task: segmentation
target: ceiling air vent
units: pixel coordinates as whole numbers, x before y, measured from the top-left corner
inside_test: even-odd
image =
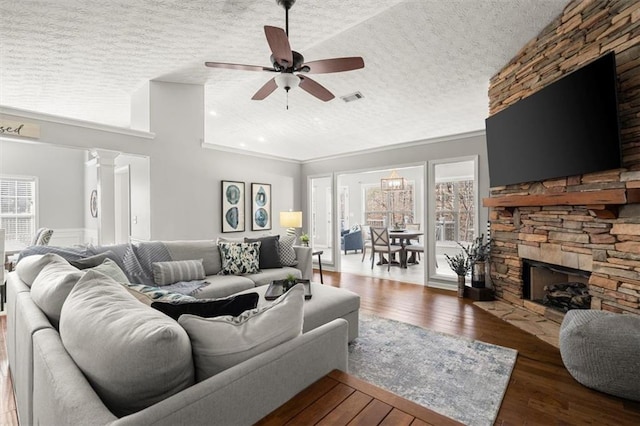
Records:
[[[358,91],[351,94],[343,96],[341,96],[341,99],[345,102],[350,102],[358,100],[363,98],[364,96]]]

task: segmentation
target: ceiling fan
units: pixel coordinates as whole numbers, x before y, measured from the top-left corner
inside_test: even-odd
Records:
[[[305,63],[303,55],[291,49],[288,37],[288,12],[296,0],[277,0],[275,1],[285,9],[285,17],[286,31],[280,28],[271,26],[264,26],[265,35],[272,53],[270,60],[274,66],[270,67],[216,62],[205,62],[206,67],[253,71],[263,71],[279,73],[276,77],[269,80],[253,95],[252,100],[263,100],[279,87],[283,88],[288,93],[291,88],[299,87],[319,99],[326,102],[336,97],[323,86],[302,73],[309,73],[316,74],[342,72],[363,68],[365,63],[361,57],[348,57],[319,60]]]

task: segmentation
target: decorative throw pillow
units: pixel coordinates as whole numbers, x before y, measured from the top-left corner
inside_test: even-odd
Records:
[[[203,259],[199,259],[195,260],[184,260],[178,261],[156,262],[152,263],[154,282],[160,286],[171,284],[182,281],[188,281],[201,280],[205,278],[205,272],[203,264]]]
[[[95,267],[102,264],[105,259],[109,259],[116,260],[117,256],[113,251],[107,250],[105,252],[88,257],[75,260],[70,260],[69,263],[73,266],[81,270]]]
[[[222,269],[218,275],[234,275],[251,274],[259,272],[259,258],[260,242],[244,243],[219,242],[219,246],[222,263]]]
[[[45,246],[49,244],[51,238],[53,233],[53,229],[45,229],[39,234],[35,245],[43,245]]]
[[[95,271],[88,271],[72,291],[63,307],[60,324],[60,336],[66,349],[106,406],[118,417],[134,413],[169,397],[192,385],[194,381],[194,372],[191,347],[188,335],[176,322],[160,312],[138,303],[121,285],[105,275]]]
[[[179,317],[178,321],[188,333],[191,341],[196,372],[197,381],[201,381],[280,344],[292,339],[301,334],[303,321],[304,289],[301,284],[296,286],[272,303],[263,308],[246,311],[238,317],[225,316],[210,318],[204,318],[193,315],[186,314]]]
[[[140,301],[150,306],[154,301],[182,303],[183,302],[189,302],[197,300],[196,298],[178,293],[168,291],[157,287],[149,286],[142,284],[128,284],[124,283],[125,287]]]
[[[349,231],[351,233],[353,233],[361,230],[361,228],[359,224],[356,224],[352,226]]]
[[[115,261],[106,257],[100,265],[90,268],[90,270],[96,271],[108,276],[118,283],[123,284],[129,284],[129,281],[124,272],[120,268]]]
[[[60,315],[63,305],[69,294],[76,284],[82,277],[85,273],[70,265],[67,261],[61,262],[55,261],[44,266],[34,281],[31,287],[31,296],[34,302],[45,314],[56,329],[60,320]]]
[[[284,266],[293,266],[297,265],[297,260],[295,251],[293,247],[295,243],[296,239],[296,235],[285,235],[280,237],[279,244],[279,251],[281,264]]]
[[[237,316],[248,310],[256,308],[259,298],[258,293],[248,293],[227,298],[208,300],[199,300],[188,302],[173,303],[159,302],[152,302],[151,307],[160,311],[176,320],[183,314],[189,314],[207,318],[226,315]]]
[[[31,255],[20,259],[16,266],[16,271],[21,280],[28,286],[31,287],[36,278],[43,268],[50,263],[55,262],[65,264],[69,263],[62,257],[53,253],[49,253],[42,255]]]
[[[250,238],[245,238],[245,242],[259,242],[261,243],[259,255],[259,269],[281,268],[282,266],[279,253],[279,235],[274,236],[270,236],[252,239]]]

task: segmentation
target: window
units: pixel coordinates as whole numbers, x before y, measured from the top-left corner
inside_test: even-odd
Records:
[[[379,184],[363,185],[365,207],[364,218],[364,223],[369,226],[378,227],[392,226],[397,223],[414,223],[415,210],[414,193],[414,182],[408,182],[406,190],[396,191],[382,191]]]
[[[24,246],[29,245],[36,228],[36,179],[32,177],[0,177],[0,225],[6,232],[6,238],[7,243],[12,243],[16,245]]]

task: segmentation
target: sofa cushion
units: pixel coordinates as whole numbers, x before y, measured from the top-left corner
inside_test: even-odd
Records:
[[[176,320],[183,314],[190,314],[207,318],[226,315],[237,316],[248,310],[255,309],[257,305],[259,297],[257,293],[248,293],[221,299],[212,299],[196,300],[188,302],[170,303],[172,302],[152,302],[151,307],[160,311]]]
[[[220,242],[219,245],[222,264],[222,269],[218,274],[225,275],[238,275],[255,273],[259,271],[259,256],[260,242],[240,243]]]
[[[129,284],[129,281],[124,272],[120,268],[115,261],[109,258],[105,258],[101,264],[88,269],[97,271],[106,275],[110,277],[120,284]]]
[[[245,238],[245,242],[260,242],[259,263],[259,267],[261,270],[266,269],[278,268],[282,267],[279,251],[279,234],[274,236],[270,236],[252,239],[253,238]]]
[[[203,259],[198,259],[196,260],[184,260],[178,261],[156,262],[152,263],[154,282],[160,286],[167,285],[183,281],[188,281],[201,280],[205,278],[205,272],[203,264]]]
[[[211,240],[192,240],[188,241],[167,241],[163,242],[173,261],[186,260],[203,259],[203,264],[206,275],[216,275],[221,269],[221,262],[219,250],[215,241]]]
[[[178,321],[188,333],[192,344],[197,381],[201,381],[295,337],[301,334],[303,319],[304,289],[302,285],[297,285],[278,299],[264,308],[247,311],[236,317],[226,316],[211,318],[203,318],[193,315],[181,315]]]
[[[57,328],[60,320],[60,315],[63,304],[71,291],[84,273],[71,265],[67,262],[54,261],[44,266],[34,281],[31,287],[31,296],[34,302],[45,314],[49,319],[53,326]]]
[[[148,286],[143,284],[136,284],[122,283],[129,292],[134,295],[135,298],[149,306],[155,301],[180,303],[181,302],[190,302],[196,300],[194,297],[177,293],[162,289],[159,287]]]
[[[28,286],[31,287],[35,279],[43,268],[50,263],[55,262],[66,264],[69,263],[62,257],[53,253],[49,253],[42,255],[37,254],[21,258],[16,266],[16,271],[21,280]]]
[[[295,251],[293,247],[295,243],[296,239],[296,235],[285,235],[280,237],[279,241],[280,257],[281,264],[284,266],[293,266],[297,265],[297,261]]]
[[[185,331],[173,320],[160,312],[138,303],[121,285],[105,275],[95,271],[88,271],[73,289],[63,307],[60,325],[60,335],[66,349],[107,407],[117,416],[123,416],[138,411],[181,391],[194,383],[194,371],[189,338]]]
[[[209,284],[202,287],[191,293],[192,296],[198,299],[217,298],[227,297],[241,291],[255,288],[255,283],[247,277],[252,275],[245,276],[231,275],[215,275],[213,276],[207,276],[206,280]]]

